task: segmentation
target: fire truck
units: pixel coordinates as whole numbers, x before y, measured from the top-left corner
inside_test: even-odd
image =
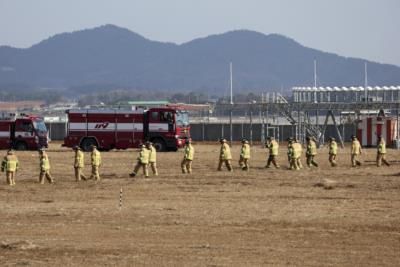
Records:
[[[63,146],[69,147],[80,146],[84,151],[88,151],[91,145],[96,145],[100,150],[120,149],[135,148],[146,141],[151,141],[158,151],[175,151],[179,148],[184,146],[184,139],[190,137],[190,128],[187,112],[178,108],[163,107],[163,108],[140,109],[134,110],[122,110],[112,109],[106,110],[84,109],[66,110],[68,119],[66,133]]]
[[[10,149],[12,148],[18,150],[36,150],[44,147],[48,147],[49,138],[48,133],[46,126],[42,117],[32,115],[9,113],[0,113],[0,149]]]

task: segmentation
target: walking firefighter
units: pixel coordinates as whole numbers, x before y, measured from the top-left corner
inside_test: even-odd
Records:
[[[2,172],[6,172],[6,176],[7,184],[13,186],[15,185],[15,176],[19,166],[18,158],[17,157],[12,150],[8,150],[7,154],[3,159],[1,166],[1,170]]]
[[[140,168],[144,169],[143,170],[143,174],[144,174],[146,178],[149,177],[148,170],[148,166],[149,162],[150,152],[143,143],[139,152],[139,156],[137,158],[137,162],[132,173],[129,174],[130,177],[135,177]]]
[[[40,149],[39,152],[40,171],[39,178],[39,182],[40,184],[44,184],[46,178],[49,183],[54,183],[54,179],[52,177],[50,173],[50,162],[47,154],[45,150],[44,149]]]
[[[185,140],[184,155],[181,165],[182,173],[187,173],[191,174],[192,172],[192,164],[194,157],[194,152],[195,152],[194,148],[192,144],[192,140],[189,138]]]
[[[270,164],[272,163],[275,167],[275,168],[279,168],[279,164],[277,162],[277,158],[279,151],[279,144],[275,139],[274,137],[267,137],[266,148],[270,149],[269,150],[269,154],[267,162],[266,168],[270,168]]]
[[[331,137],[329,139],[329,158],[328,158],[330,163],[332,167],[336,167],[337,165],[336,159],[338,146],[337,145],[337,141],[336,143],[335,138]]]
[[[76,182],[81,181],[81,179],[86,180],[87,180],[86,176],[83,174],[84,164],[84,154],[79,146],[75,146],[74,149],[75,153],[74,160],[74,164],[75,176]]]
[[[362,150],[361,145],[356,136],[352,135],[351,137],[352,141],[351,148],[351,159],[352,167],[361,166],[361,162],[359,160],[359,155],[363,154],[362,153]]]
[[[91,174],[90,179],[95,179],[96,181],[100,181],[99,168],[101,164],[101,155],[100,153],[95,145],[92,145],[91,148]]]
[[[303,168],[303,166],[301,162],[301,158],[302,152],[303,149],[301,144],[298,139],[294,139],[293,142],[292,147],[293,145],[294,156],[296,165],[295,166],[296,168],[294,169],[298,170]]]
[[[250,154],[250,146],[248,140],[244,139],[242,141],[242,145],[240,153],[239,166],[240,166],[242,170],[249,170],[249,166]]]
[[[379,168],[382,164],[382,161],[386,166],[390,166],[390,165],[386,159],[386,144],[384,138],[383,138],[380,136],[378,136],[377,154],[376,163]]]
[[[298,163],[297,159],[298,155],[298,150],[295,150],[294,144],[294,140],[291,138],[289,138],[288,141],[288,151],[287,153],[289,165],[289,169],[293,170],[297,170],[301,169],[299,168],[297,163]]]
[[[306,138],[307,148],[306,153],[307,165],[310,169],[313,166],[318,167],[318,165],[315,161],[314,159],[317,154],[317,147],[315,142],[312,137],[307,136]]]
[[[158,173],[156,161],[157,158],[156,153],[157,153],[155,148],[151,142],[147,141],[146,144],[146,149],[150,150],[149,151],[149,164],[151,168],[154,175],[157,176],[158,176]]]
[[[220,150],[219,162],[218,167],[218,171],[220,171],[222,170],[222,166],[224,163],[227,168],[231,173],[233,170],[231,163],[232,158],[231,151],[226,139],[222,138],[220,140],[221,145]]]

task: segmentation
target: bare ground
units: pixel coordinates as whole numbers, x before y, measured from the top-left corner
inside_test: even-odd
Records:
[[[181,153],[158,153],[159,176],[146,179],[141,175],[134,179],[128,177],[137,155],[137,150],[103,152],[102,180],[99,184],[92,181],[76,183],[73,176],[73,152],[54,143],[48,152],[52,165],[52,173],[56,180],[55,184],[37,185],[38,160],[36,152],[17,152],[21,167],[17,177],[17,185],[13,187],[6,186],[4,174],[0,184],[0,263],[4,266],[257,266],[265,265],[330,266],[400,266],[400,186],[399,163],[395,162],[389,167],[377,168],[374,164],[375,150],[367,150],[362,158],[365,164],[360,168],[350,168],[348,149],[340,150],[338,168],[332,168],[328,165],[326,149],[320,149],[317,159],[321,166],[317,169],[305,169],[296,172],[287,170],[285,147],[281,149],[280,161],[283,169],[265,169],[266,150],[253,146],[250,172],[243,172],[237,166],[233,173],[216,171],[219,146],[197,144],[192,176],[180,173]],[[399,151],[389,150],[388,160],[396,160],[399,156]],[[234,145],[235,167],[238,157],[239,145]],[[123,188],[123,206],[119,211],[119,195]],[[87,166],[85,173],[89,173],[91,166]]]

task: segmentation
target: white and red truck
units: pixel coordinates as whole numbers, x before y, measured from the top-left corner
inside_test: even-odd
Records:
[[[48,147],[49,138],[48,135],[48,131],[42,117],[31,115],[11,113],[0,113],[0,149],[32,150],[36,150],[44,147]]]
[[[132,110],[126,110],[110,109],[106,110],[96,109],[74,109],[66,111],[68,119],[66,133],[63,146],[70,147],[79,146],[87,152],[92,144],[103,150],[135,148],[146,141],[151,141],[158,151],[175,151],[179,148],[184,146],[184,140],[190,136],[190,128],[187,112],[178,108],[162,107],[164,108],[153,108],[146,110],[142,109]]]

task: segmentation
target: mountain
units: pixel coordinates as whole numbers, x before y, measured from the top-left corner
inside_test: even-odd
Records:
[[[313,82],[313,59],[318,61],[318,85],[323,86],[358,86],[364,84],[364,59],[347,58],[305,47],[291,39],[277,34],[266,35],[248,30],[239,30],[197,39],[180,45],[149,40],[131,31],[112,25],[106,25],[97,28],[68,33],[58,34],[27,49],[20,49],[4,46],[0,47],[0,88],[21,87],[59,88],[63,89],[74,88],[83,92],[90,90],[116,88],[168,91],[204,91],[225,93],[229,85],[229,62],[233,62],[234,87],[236,91],[260,91],[288,89],[293,86],[311,86]],[[369,85],[400,85],[400,67],[392,65],[368,62]]]

